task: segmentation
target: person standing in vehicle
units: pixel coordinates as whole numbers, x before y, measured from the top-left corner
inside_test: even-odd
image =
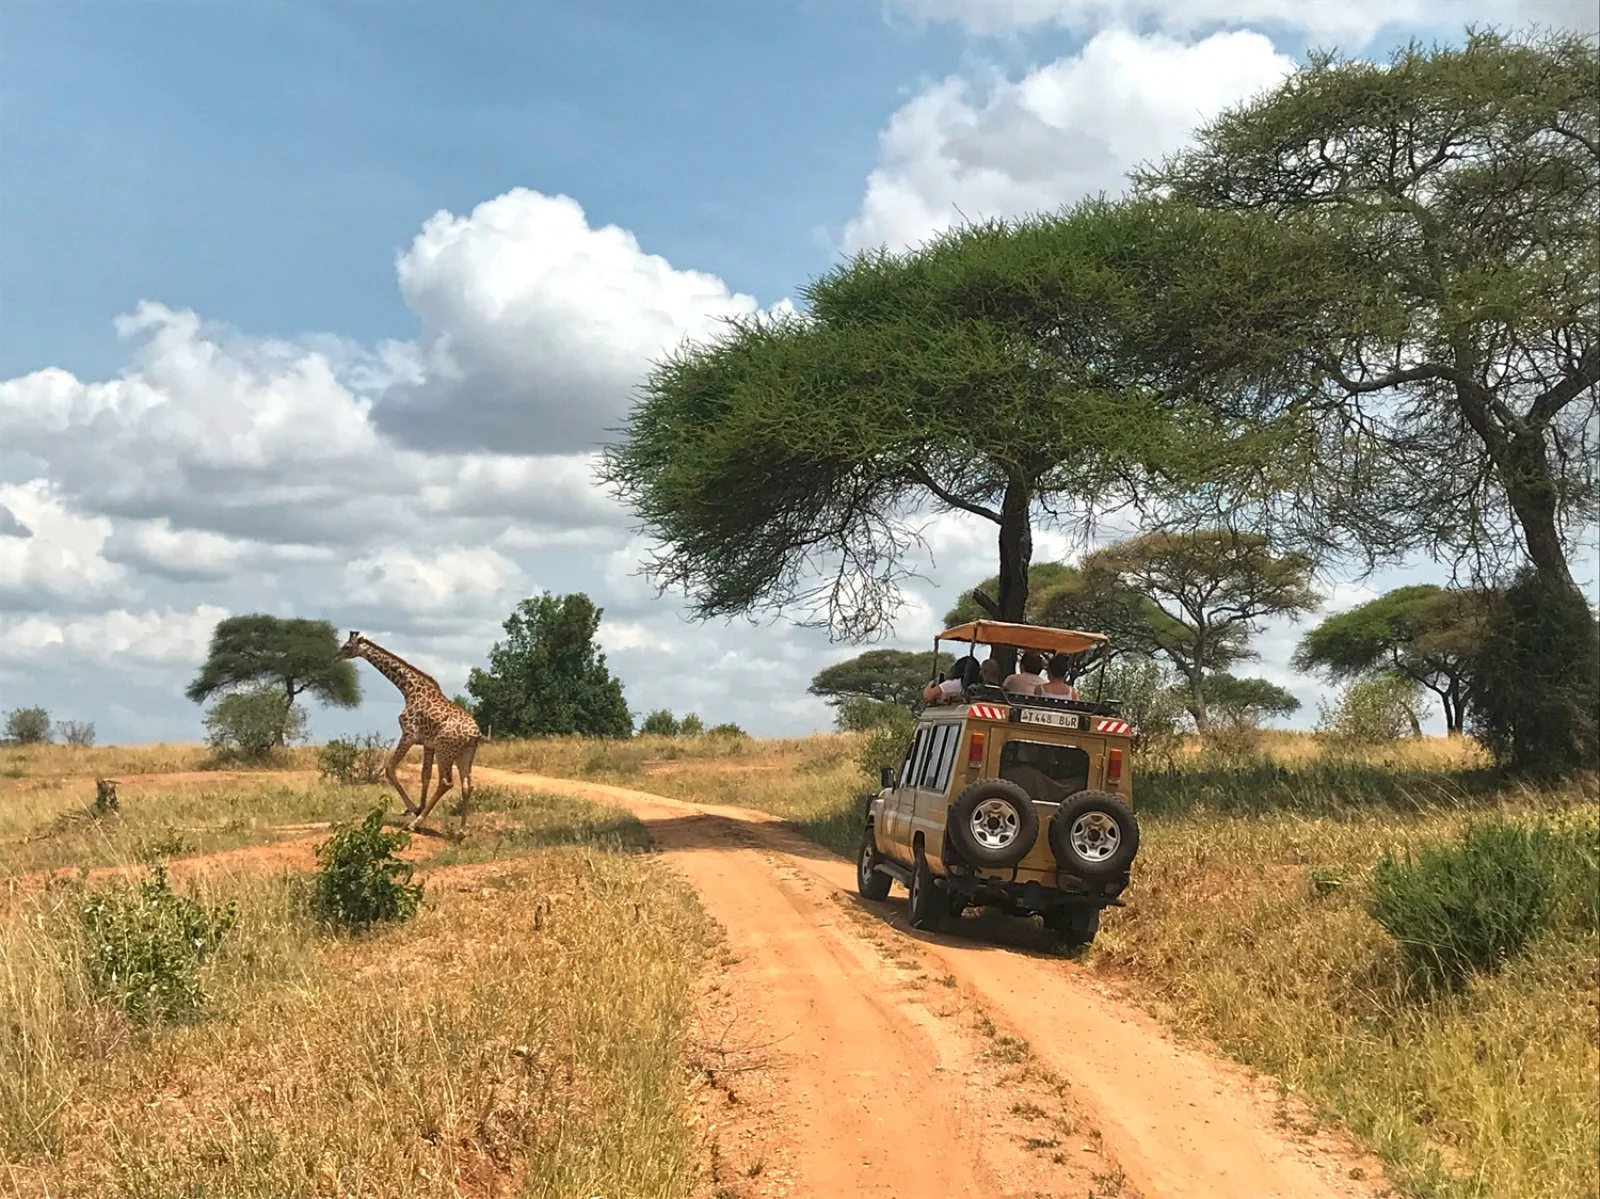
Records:
[[[1046,668],[1047,677],[1041,689],[1041,694],[1075,701],[1079,698],[1075,688],[1067,679],[1072,663],[1072,656],[1064,653],[1056,653],[1050,660]]]

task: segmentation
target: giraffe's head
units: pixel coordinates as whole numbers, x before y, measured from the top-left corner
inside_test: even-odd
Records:
[[[360,657],[367,642],[358,631],[352,630],[347,640],[338,652],[338,658],[343,659],[349,659]]]

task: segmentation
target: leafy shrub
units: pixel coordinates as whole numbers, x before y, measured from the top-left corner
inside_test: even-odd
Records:
[[[1480,649],[1469,662],[1469,712],[1473,733],[1502,766],[1521,776],[1551,780],[1600,766],[1600,732],[1595,715],[1600,706],[1600,648],[1595,619],[1584,599],[1565,587],[1545,582],[1529,569],[1515,580],[1493,611]]]
[[[1405,736],[1419,734],[1423,708],[1418,684],[1408,678],[1389,673],[1359,679],[1349,685],[1335,704],[1319,703],[1319,718],[1315,729],[1319,735],[1337,744],[1352,745],[1380,745],[1394,742]]]
[[[646,716],[639,729],[640,735],[676,736],[682,731],[678,719],[668,710],[660,709],[651,712]]]
[[[80,747],[91,747],[95,741],[95,727],[92,722],[74,721],[61,721],[56,724],[57,733],[66,745]]]
[[[118,1004],[135,1023],[173,1022],[198,1016],[207,1002],[199,980],[200,969],[237,918],[233,903],[214,909],[171,890],[163,867],[156,866],[148,879],[91,893],[79,911],[85,943],[85,963],[93,993]]]
[[[1106,666],[1103,686],[1103,697],[1120,701],[1122,717],[1134,726],[1135,734],[1133,744],[1135,752],[1144,763],[1155,765],[1170,764],[1181,744],[1186,712],[1181,694],[1170,685],[1167,674],[1159,663],[1143,658],[1123,658]],[[1092,674],[1078,682],[1080,694],[1090,701],[1102,692],[1101,680]]]
[[[48,711],[42,707],[15,708],[7,714],[5,726],[5,740],[18,745],[42,744],[51,741],[51,721]]]
[[[916,720],[908,710],[894,707],[898,716],[873,728],[863,737],[858,750],[857,761],[862,771],[876,784],[881,767],[886,766],[898,769],[903,760]]]
[[[389,750],[388,740],[378,733],[369,733],[353,738],[331,740],[318,750],[319,777],[346,785],[374,784],[383,781]]]
[[[217,701],[204,717],[207,743],[214,749],[218,761],[256,765],[270,762],[279,748],[305,739],[307,723],[306,713],[300,705],[290,703],[283,692],[269,687],[257,690],[230,694]]]
[[[163,831],[140,841],[134,847],[134,855],[137,860],[149,864],[154,864],[189,853],[193,847],[175,827],[167,826]]]
[[[906,720],[909,713],[907,708],[899,704],[862,695],[852,695],[845,698],[835,706],[835,727],[842,732],[868,732],[889,724],[897,728],[909,727]]]
[[[394,854],[409,844],[410,836],[404,831],[385,832],[382,827],[383,807],[372,810],[360,825],[340,827],[329,840],[316,847],[319,868],[313,879],[312,912],[323,923],[358,934],[381,922],[402,922],[414,916],[422,898],[422,885],[410,883],[414,867]]]
[[[1401,861],[1389,854],[1375,866],[1367,911],[1394,937],[1414,975],[1435,986],[1447,989],[1459,988],[1474,971],[1494,971],[1518,952],[1547,924],[1561,901],[1561,892],[1581,875],[1571,865],[1573,834],[1511,824],[1486,824],[1473,827],[1455,844],[1430,847]]]
[[[713,726],[706,730],[706,736],[711,737],[725,738],[731,740],[749,740],[749,734],[735,723],[726,722]]]
[[[702,719],[698,714],[690,713],[683,717],[678,727],[678,733],[683,736],[699,736],[704,733],[705,727]]]

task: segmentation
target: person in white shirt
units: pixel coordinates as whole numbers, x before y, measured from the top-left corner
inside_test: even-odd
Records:
[[[1046,669],[1047,677],[1040,694],[1077,701],[1078,697],[1077,689],[1066,679],[1072,664],[1072,656],[1064,653],[1058,653],[1051,658]]]
[[[1005,691],[1026,695],[1036,695],[1041,694],[1046,680],[1043,676],[1045,661],[1043,655],[1036,651],[1027,651],[1022,655],[1019,671],[1007,677],[1002,685]]]
[[[923,691],[923,699],[930,704],[954,703],[961,701],[968,686],[976,685],[980,680],[980,667],[975,658],[969,655],[956,660],[953,664],[950,677],[941,682],[929,684]]]

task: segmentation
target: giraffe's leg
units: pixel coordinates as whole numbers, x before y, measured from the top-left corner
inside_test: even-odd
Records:
[[[468,815],[468,810],[472,794],[471,770],[478,742],[474,741],[465,747],[457,761],[460,778],[461,799],[460,804],[460,832],[464,836]]]
[[[441,749],[439,753],[439,771],[440,775],[438,789],[431,799],[427,799],[407,827],[414,829],[424,821],[442,797],[453,786],[452,771],[454,752]]]
[[[434,762],[434,747],[430,745],[423,745],[423,751],[421,773],[421,786],[416,811],[420,811],[427,803],[429,789]]]
[[[410,798],[398,777],[398,767],[405,757],[414,743],[409,734],[404,732],[391,754],[385,768],[385,775],[388,781],[395,789],[402,799],[406,812],[410,813],[414,811]]]

